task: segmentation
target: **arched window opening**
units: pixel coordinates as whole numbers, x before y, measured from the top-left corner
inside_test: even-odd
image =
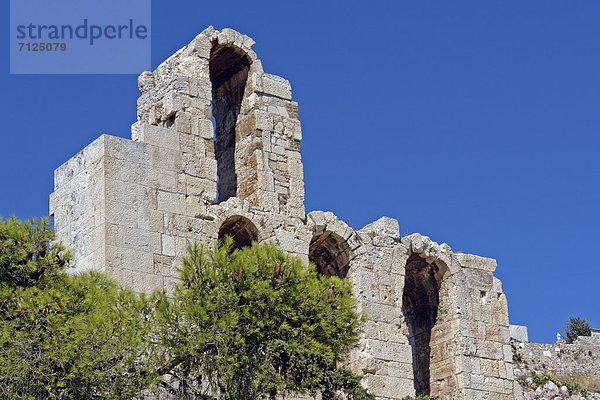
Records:
[[[435,374],[436,368],[430,364],[432,359],[438,360],[440,357],[433,357],[432,350],[436,351],[439,347],[432,344],[432,331],[437,320],[440,300],[440,289],[442,277],[442,273],[436,264],[429,264],[417,254],[413,254],[409,258],[406,265],[405,285],[403,290],[402,307],[409,331],[409,340],[412,350],[412,354],[415,390],[417,395],[429,395],[431,387],[429,383],[436,380]]]
[[[319,273],[329,276],[337,276],[341,278],[345,278],[349,269],[350,253],[350,248],[346,241],[340,236],[332,232],[328,231],[316,236],[312,238],[309,249],[309,260],[315,264]]]
[[[231,236],[233,240],[233,249],[239,249],[246,247],[251,246],[253,242],[258,240],[258,231],[254,224],[247,218],[239,216],[228,217],[221,226],[218,233],[218,239],[222,240],[227,236]]]
[[[234,46],[214,45],[211,51],[209,62],[209,69],[212,88],[212,111],[215,129],[215,155],[217,163],[217,202],[219,203],[237,195],[237,177],[235,166],[236,125],[242,102],[250,65],[249,58],[240,50]]]

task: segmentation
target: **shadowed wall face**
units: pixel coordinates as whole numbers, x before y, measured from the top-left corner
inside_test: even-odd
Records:
[[[217,202],[219,203],[236,196],[238,183],[235,164],[236,126],[246,85],[250,63],[245,55],[233,47],[215,45],[212,49],[209,62],[209,68],[212,87],[212,111],[215,122],[215,155],[217,162],[217,172],[218,180],[217,189],[218,197]]]
[[[341,278],[345,278],[349,269],[350,249],[346,241],[341,236],[329,231],[313,237],[310,244],[309,251],[309,260],[315,264],[319,273],[329,276],[337,276]]]
[[[258,231],[255,225],[247,218],[240,216],[233,216],[224,221],[219,230],[218,235],[219,240],[223,240],[226,236],[230,236],[233,240],[233,249],[240,249],[251,246],[253,241],[254,242],[258,240]]]
[[[417,394],[430,394],[431,367],[430,362],[432,357],[431,350],[431,345],[432,330],[436,322],[438,312],[440,283],[439,268],[434,264],[430,264],[418,255],[414,254],[408,260],[406,266],[405,286],[403,293],[403,310],[409,329],[409,342],[412,348],[414,379],[415,390]]]

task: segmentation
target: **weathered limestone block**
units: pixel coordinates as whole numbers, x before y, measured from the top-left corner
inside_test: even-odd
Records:
[[[139,141],[160,147],[176,150],[179,150],[179,132],[173,130],[146,124],[142,124],[139,128]]]
[[[528,335],[527,326],[515,325],[511,324],[509,328],[510,330],[510,336],[511,340],[512,340],[523,343],[529,342],[528,337]]]
[[[390,237],[397,240],[400,240],[399,227],[398,221],[388,217],[381,217],[380,219],[374,222],[367,225],[361,229],[361,232],[366,232],[367,234],[377,236],[377,235],[386,236]]]
[[[399,378],[388,376],[366,375],[363,381],[366,387],[374,393],[376,393],[379,399],[399,399],[412,393],[414,393],[413,383],[411,379]]]
[[[455,255],[461,265],[467,267],[476,269],[480,269],[492,273],[496,270],[497,264],[495,260],[490,258],[482,257],[470,254],[459,253],[455,254]]]
[[[268,74],[263,74],[263,92],[265,94],[282,98],[282,99],[291,100],[291,86],[289,82],[285,79],[274,75]]]

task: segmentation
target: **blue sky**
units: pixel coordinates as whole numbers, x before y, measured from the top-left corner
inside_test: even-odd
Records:
[[[217,2],[175,0],[152,3],[152,68],[188,42],[208,26],[231,27],[252,37],[266,72],[289,78],[300,109],[307,210],[330,210],[357,229],[384,215],[399,219],[401,234],[419,232],[458,250],[498,259],[497,276],[502,279],[508,298],[511,323],[528,325],[531,341],[552,342],[570,315],[589,318],[591,325],[600,328],[599,286],[600,266],[596,258],[600,236],[600,3],[591,1],[473,1]],[[0,163],[0,216],[37,217],[48,214],[48,198],[53,186],[53,170],[101,134],[129,137],[129,126],[136,120],[137,75],[9,75],[8,6],[5,2],[0,84],[3,89],[0,104],[4,113]]]

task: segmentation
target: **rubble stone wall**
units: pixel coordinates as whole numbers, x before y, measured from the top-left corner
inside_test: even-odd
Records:
[[[217,31],[210,27],[153,71],[143,73],[139,79],[138,121],[132,125],[132,140],[103,135],[55,171],[55,189],[49,202],[58,238],[73,250],[78,269],[97,269],[139,292],[172,287],[177,280],[176,268],[188,244],[196,240],[210,247],[227,234],[241,247],[253,241],[276,243],[284,252],[314,263],[322,274],[339,276],[352,282],[358,310],[367,317],[361,344],[347,361],[350,369],[365,376],[363,383],[380,399],[394,399],[417,393],[431,393],[445,399],[511,399],[515,395],[506,298],[499,280],[493,276],[497,263],[491,259],[453,252],[448,244],[439,244],[417,233],[400,239],[398,221],[384,217],[356,231],[331,212],[315,211],[305,214],[303,172],[300,149],[301,133],[297,104],[293,100],[289,81],[263,72],[262,65],[252,50],[253,40],[230,29]]]
[[[516,365],[514,366],[520,370],[516,373],[548,373],[552,375],[561,377],[590,378],[596,379],[600,383],[600,337],[579,337],[573,344],[569,344],[562,340],[554,344],[526,343],[513,343]]]

